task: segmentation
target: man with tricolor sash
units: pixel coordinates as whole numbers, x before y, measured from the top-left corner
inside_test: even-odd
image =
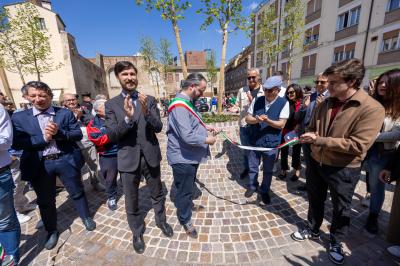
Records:
[[[191,102],[202,96],[207,84],[205,77],[199,73],[191,73],[187,78],[181,82],[181,90],[171,102],[168,111],[168,125],[167,134],[168,138],[167,149],[167,159],[172,168],[174,180],[174,185],[176,189],[176,196],[174,202],[177,209],[177,216],[180,223],[190,237],[197,238],[197,232],[193,225],[191,220],[193,203],[192,201],[196,175],[199,163],[207,159],[210,154],[209,145],[213,145],[216,141],[216,137],[212,135],[208,137],[208,131],[218,133],[215,128],[206,126],[202,120],[201,116],[195,109]]]
[[[276,148],[280,145],[282,131],[289,116],[289,105],[286,100],[278,95],[282,84],[282,79],[278,76],[271,76],[263,85],[264,95],[253,100],[248,110],[248,114],[245,121],[250,125],[249,136],[251,146],[258,147],[249,152],[249,182],[245,197],[250,197],[258,190],[264,204],[270,204],[270,196],[269,194],[273,171],[274,162],[276,157],[277,149],[270,148]],[[261,185],[259,186],[258,178],[259,166],[262,157],[263,163],[263,177]]]

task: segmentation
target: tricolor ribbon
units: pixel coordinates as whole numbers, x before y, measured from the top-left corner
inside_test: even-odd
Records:
[[[203,120],[202,119],[200,114],[198,114],[193,105],[191,102],[185,99],[181,98],[173,98],[170,103],[168,109],[168,113],[169,113],[176,107],[182,107],[186,109],[194,116],[199,120],[200,124],[206,128],[206,126]]]

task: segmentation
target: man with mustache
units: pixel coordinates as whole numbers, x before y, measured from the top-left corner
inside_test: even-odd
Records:
[[[105,107],[105,126],[110,140],[118,145],[118,150],[117,154],[118,168],[121,176],[125,198],[125,205],[129,226],[133,233],[133,247],[136,252],[140,254],[144,252],[145,248],[145,244],[143,238],[145,227],[143,211],[139,209],[139,186],[142,174],[146,179],[147,185],[151,193],[151,198],[155,215],[156,224],[161,230],[166,237],[173,237],[173,230],[170,225],[166,222],[165,201],[165,196],[162,189],[160,165],[161,157],[161,153],[159,144],[156,134],[162,131],[162,124],[159,111],[154,97],[142,94],[137,91],[138,80],[136,67],[131,63],[127,61],[116,62],[114,72],[121,85],[122,89],[121,94],[107,101]]]

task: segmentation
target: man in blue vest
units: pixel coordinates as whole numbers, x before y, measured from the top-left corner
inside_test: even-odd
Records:
[[[275,148],[280,144],[282,131],[289,116],[289,105],[286,100],[278,95],[282,84],[282,79],[278,76],[271,76],[263,85],[264,95],[253,100],[248,110],[248,114],[246,117],[246,123],[250,125],[250,142],[252,146],[267,148]],[[274,163],[276,156],[276,150],[264,151],[256,151],[252,150],[249,154],[249,185],[244,197],[251,197],[258,189],[264,204],[270,204],[270,199],[269,192],[271,183]],[[263,178],[260,188],[258,181],[259,164],[262,157],[263,163]]]

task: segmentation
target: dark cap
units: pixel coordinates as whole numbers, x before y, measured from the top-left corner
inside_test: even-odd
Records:
[[[81,94],[83,98],[85,96],[91,97],[91,93],[89,92],[84,92]]]

